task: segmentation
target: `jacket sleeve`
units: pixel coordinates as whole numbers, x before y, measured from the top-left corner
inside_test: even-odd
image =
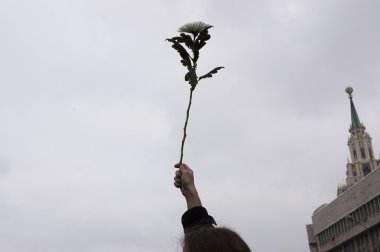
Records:
[[[213,225],[217,225],[213,217],[209,215],[206,209],[206,208],[199,206],[201,207],[195,207],[187,210],[182,216],[182,225],[185,231],[189,228],[193,227],[194,226],[199,226],[199,225],[203,226],[203,225],[207,227],[207,226],[212,227]]]

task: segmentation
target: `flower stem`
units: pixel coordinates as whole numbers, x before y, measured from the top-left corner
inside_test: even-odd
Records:
[[[193,90],[195,89],[191,88],[190,91],[190,95],[189,102],[186,114],[186,119],[185,124],[183,130],[184,133],[183,136],[181,148],[181,154],[179,163],[182,164],[183,156],[184,145],[187,134],[186,132],[189,116],[190,109],[192,102],[192,98]]]

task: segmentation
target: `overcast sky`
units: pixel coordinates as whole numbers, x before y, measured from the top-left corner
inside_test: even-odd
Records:
[[[195,171],[196,181],[203,203],[221,226],[228,226],[242,235],[254,252],[308,252],[305,224],[311,223],[312,212],[323,203],[332,201],[336,196],[337,184],[344,182],[348,154],[347,140],[350,121],[349,99],[344,91],[348,85],[354,88],[354,101],[361,120],[372,137],[376,159],[380,151],[380,32],[380,2],[375,0],[324,0],[320,1],[274,0],[249,1],[119,0],[0,0],[0,252],[117,252],[121,251],[152,252],[182,251],[179,242],[182,236],[180,217],[187,207],[180,193],[173,185],[174,164],[178,162],[189,89],[183,78],[186,73],[176,52],[165,39],[177,35],[177,29],[186,22],[199,20],[215,26],[210,31],[212,38],[202,50],[199,62],[199,75],[221,64],[226,67],[212,78],[201,82],[195,91],[190,118],[184,159]]]

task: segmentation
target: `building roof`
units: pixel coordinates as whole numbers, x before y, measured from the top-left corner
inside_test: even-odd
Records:
[[[380,194],[379,186],[380,182],[380,171],[379,167],[378,167],[365,177],[349,188],[330,203],[326,205],[314,213],[312,217],[314,230],[315,235],[319,233],[335,223],[366,203]]]

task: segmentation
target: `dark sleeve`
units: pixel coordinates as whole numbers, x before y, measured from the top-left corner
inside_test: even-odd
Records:
[[[206,209],[206,208],[199,206],[201,207],[195,207],[188,210],[182,215],[182,223],[184,230],[185,230],[194,226],[199,225],[211,226],[216,225],[216,223],[213,217],[209,215]]]

